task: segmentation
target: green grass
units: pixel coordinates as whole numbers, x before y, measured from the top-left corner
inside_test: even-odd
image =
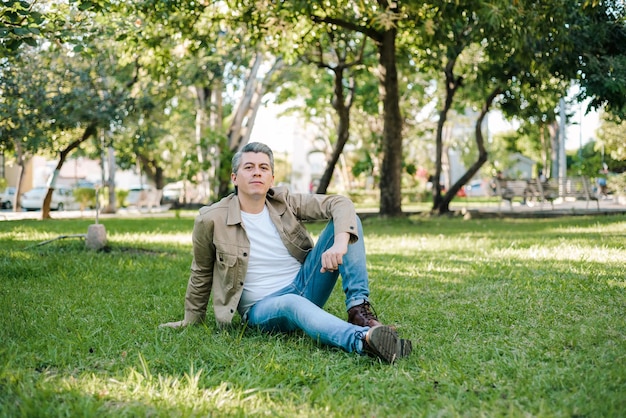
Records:
[[[154,416],[158,417],[223,416],[406,417],[410,416],[617,417],[626,412],[626,218],[622,216],[577,217],[540,220],[501,219],[477,220],[412,218],[400,220],[364,220],[373,304],[383,322],[396,325],[401,336],[414,339],[415,353],[390,367],[371,358],[321,346],[302,335],[264,335],[237,322],[232,328],[218,329],[213,322],[181,330],[159,329],[158,323],[181,319],[191,256],[191,216],[171,218],[105,219],[110,252],[87,251],[81,239],[58,240],[42,246],[34,245],[62,234],[86,233],[90,220],[0,221],[0,416]],[[346,316],[339,287],[325,308],[339,316]],[[311,230],[317,234],[323,225],[313,223]]]

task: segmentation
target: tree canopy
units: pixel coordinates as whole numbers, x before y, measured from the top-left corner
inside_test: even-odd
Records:
[[[626,11],[623,1],[575,0],[532,1],[484,0],[427,1],[349,0],[276,2],[268,0],[237,0],[182,2],[89,0],[48,1],[4,1],[0,16],[0,110],[0,146],[19,160],[38,153],[62,160],[77,149],[89,147],[98,155],[104,145],[113,149],[120,166],[139,165],[160,189],[166,181],[183,179],[206,185],[206,200],[215,200],[229,191],[228,160],[249,139],[259,108],[269,93],[279,100],[305,104],[304,109],[291,108],[317,126],[327,164],[319,191],[332,190],[332,178],[339,163],[347,186],[356,182],[346,177],[366,174],[377,181],[381,215],[395,216],[402,213],[402,188],[414,181],[419,165],[434,179],[433,211],[444,214],[457,191],[500,152],[484,140],[484,119],[493,108],[522,121],[526,133],[512,140],[536,155],[547,169],[558,133],[558,103],[573,83],[581,88],[577,100],[589,99],[590,109],[602,110],[618,127],[626,115]],[[469,168],[457,181],[442,188],[447,149],[465,149]],[[623,158],[606,124],[598,144]],[[456,115],[464,115],[472,128],[460,136],[454,126]]]

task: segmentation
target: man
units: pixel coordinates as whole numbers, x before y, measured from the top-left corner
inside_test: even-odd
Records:
[[[395,329],[381,324],[371,310],[369,302],[368,278],[361,225],[351,201],[345,197],[310,194],[291,194],[285,188],[272,188],[274,180],[274,160],[272,150],[263,143],[248,143],[233,157],[231,178],[236,191],[215,204],[202,208],[195,222],[193,233],[193,260],[185,300],[185,320],[162,325],[175,328],[204,321],[211,291],[216,321],[221,324],[230,324],[236,311],[250,324],[266,331],[290,332],[299,329],[321,343],[341,348],[348,352],[367,353],[392,364],[396,358],[408,355],[412,348],[410,340],[400,340]],[[337,280],[341,273],[348,315],[347,322],[323,310]],[[330,220],[315,245],[301,221]]]

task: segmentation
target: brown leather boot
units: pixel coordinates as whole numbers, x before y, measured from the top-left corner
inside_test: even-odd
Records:
[[[356,306],[348,310],[348,322],[360,326],[366,326],[371,328],[382,325],[373,311],[373,308],[370,303],[366,301],[362,304]],[[408,357],[412,351],[412,341],[408,339],[399,339],[397,358]],[[395,327],[391,327],[395,332]]]
[[[395,330],[391,327],[379,325],[369,329],[363,340],[363,351],[368,354],[379,358],[388,363],[394,363],[400,352],[400,340]]]
[[[373,312],[373,309],[368,301],[366,301],[359,305],[353,307],[348,310],[348,322],[359,326],[368,327],[373,328],[373,327],[382,325],[382,323],[378,321],[377,315]]]

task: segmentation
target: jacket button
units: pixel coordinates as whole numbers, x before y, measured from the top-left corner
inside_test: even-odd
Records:
[[[243,254],[244,257],[247,257],[248,254],[245,252]]]

